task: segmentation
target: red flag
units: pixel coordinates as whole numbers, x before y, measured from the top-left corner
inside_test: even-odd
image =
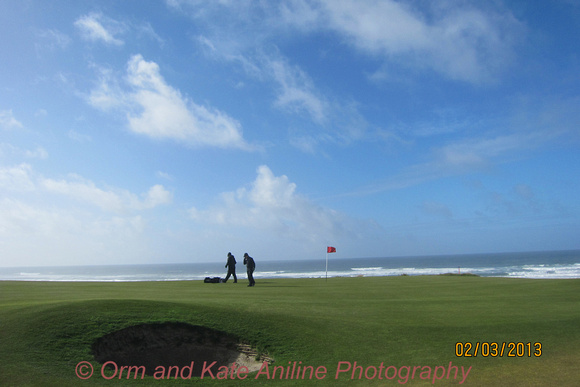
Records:
[[[327,249],[327,253],[334,253],[336,252],[336,248],[334,247],[328,246]]]

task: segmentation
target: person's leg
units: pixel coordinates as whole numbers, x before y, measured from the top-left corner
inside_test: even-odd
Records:
[[[252,269],[248,271],[250,283],[251,286],[254,286],[255,285],[255,281],[253,277],[253,273],[254,269]]]

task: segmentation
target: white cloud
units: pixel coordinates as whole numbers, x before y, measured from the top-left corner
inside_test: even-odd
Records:
[[[126,82],[130,85],[130,90],[124,90],[109,71],[103,71],[98,87],[91,92],[88,99],[90,104],[102,110],[118,109],[127,114],[128,127],[133,132],[157,139],[171,139],[192,146],[212,146],[224,148],[237,148],[245,150],[253,150],[258,148],[246,143],[243,138],[241,124],[221,111],[196,104],[184,96],[176,89],[166,83],[160,72],[159,66],[154,62],[148,62],[140,55],[135,55],[128,61]]]
[[[215,58],[238,63],[248,76],[271,84],[275,91],[275,98],[273,105],[277,108],[286,112],[304,117],[318,126],[314,132],[308,123],[301,131],[291,129],[290,144],[307,153],[314,153],[320,143],[347,143],[364,137],[369,125],[358,110],[358,104],[351,101],[340,101],[327,96],[318,89],[314,81],[298,66],[291,63],[277,52],[271,53],[260,52],[254,55],[248,55],[232,52],[228,44],[221,41],[212,41],[205,37],[199,37],[198,40],[204,47],[209,49],[209,55]]]
[[[35,189],[35,184],[32,175],[32,167],[28,164],[19,164],[21,165],[10,167],[0,167],[0,190],[19,192],[31,191]]]
[[[251,77],[264,81],[272,82],[276,90],[276,99],[274,103],[275,107],[303,115],[308,115],[315,122],[321,125],[326,123],[330,112],[330,107],[326,99],[317,89],[313,81],[299,66],[293,65],[285,58],[276,53],[272,54],[261,53],[256,55],[247,55],[237,52],[238,48],[228,47],[230,43],[222,41],[213,41],[206,37],[198,37],[198,42],[206,49],[212,57],[237,63]]]
[[[292,63],[275,49],[268,52],[261,47],[256,50],[247,47],[257,42],[243,43],[244,37],[239,35],[239,31],[232,33],[237,35],[225,38],[221,32],[216,36],[198,36],[197,41],[203,48],[208,55],[216,59],[236,63],[252,78],[271,83],[275,90],[276,98],[273,104],[278,108],[302,115],[308,116],[316,123],[320,125],[326,124],[331,113],[329,103],[322,93],[317,89],[315,84],[305,71],[298,66]]]
[[[98,207],[106,211],[122,213],[132,211],[137,211],[154,208],[172,202],[172,194],[161,185],[154,185],[145,193],[139,196],[127,190],[115,188],[103,189],[98,187],[91,181],[74,174],[69,176],[69,180],[55,180],[35,174],[29,164],[24,163],[19,165],[10,167],[0,167],[0,191],[11,192],[28,192],[35,191],[41,194],[48,192],[63,195]]]
[[[48,152],[42,146],[38,146],[33,150],[26,149],[22,149],[11,144],[7,143],[0,143],[0,156],[4,155],[4,154],[8,155],[12,155],[20,157],[23,157],[31,159],[45,159],[49,157]]]
[[[296,66],[292,66],[282,59],[267,59],[267,69],[271,74],[274,81],[278,84],[279,92],[275,103],[278,106],[299,112],[305,111],[312,117],[313,121],[319,124],[323,124],[327,121],[328,109],[328,105],[324,98],[319,95],[311,80],[301,69]]]
[[[115,35],[122,32],[126,29],[125,25],[103,15],[99,13],[90,13],[92,14],[85,15],[76,20],[74,24],[81,32],[84,38],[91,41],[101,41],[107,44],[119,46],[124,44],[123,40],[116,38]]]
[[[525,152],[532,150],[544,143],[552,140],[557,136],[553,133],[538,131],[518,132],[509,134],[466,139],[453,142],[434,148],[429,161],[412,165],[405,168],[397,175],[387,178],[382,182],[365,187],[358,191],[346,195],[366,195],[386,191],[401,189],[446,177],[485,171],[496,165],[520,156]]]
[[[29,158],[46,159],[48,158],[48,153],[43,147],[39,146],[37,146],[35,150],[28,150],[24,152],[25,156]]]
[[[164,39],[163,39],[157,34],[153,28],[150,23],[145,23],[138,25],[134,26],[134,28],[137,32],[139,35],[147,37],[155,41],[161,45],[162,47],[165,43]]]
[[[526,28],[508,11],[497,4],[481,3],[468,4],[462,1],[430,2],[404,2],[389,0],[288,0],[273,5],[268,2],[219,2],[179,1],[173,0],[167,4],[187,13],[198,22],[204,22],[220,37],[227,36],[229,46],[246,50],[250,47],[263,46],[274,36],[299,33],[305,34],[330,31],[335,33],[354,48],[381,59],[384,65],[379,71],[384,73],[400,69],[406,70],[434,71],[447,78],[476,84],[495,81],[513,60],[515,47]],[[225,20],[224,24],[216,23],[215,14],[220,14],[219,20]],[[375,74],[374,79],[393,77]],[[255,22],[260,16],[260,24]]]
[[[296,184],[291,182],[286,175],[275,176],[266,165],[258,167],[256,179],[251,183],[250,188],[240,188],[235,191],[222,193],[220,203],[206,210],[191,208],[189,212],[192,218],[200,223],[218,225],[227,227],[240,227],[264,231],[264,238],[274,237],[288,239],[315,245],[338,239],[346,240],[359,238],[363,234],[376,228],[374,223],[353,219],[337,211],[323,207],[296,192]]]
[[[69,138],[80,143],[84,143],[93,141],[91,136],[86,134],[80,133],[74,130],[69,130],[68,135]]]
[[[260,166],[257,171],[258,175],[249,194],[250,199],[257,207],[272,208],[290,208],[296,198],[295,194],[296,184],[290,182],[287,176],[283,175],[279,177],[275,177],[270,169],[266,166]]]
[[[318,139],[312,136],[306,135],[298,135],[290,138],[290,144],[305,153],[314,154],[319,141]]]
[[[157,177],[172,181],[173,179],[173,177],[168,173],[161,171],[157,171],[156,174]]]
[[[498,73],[512,60],[513,48],[523,30],[521,23],[505,10],[484,10],[456,2],[434,3],[420,10],[409,4],[390,0],[384,1],[322,0],[325,17],[320,20],[331,29],[346,37],[356,48],[383,58],[388,63],[419,68],[429,68],[449,78],[468,82],[477,83],[494,80]]]
[[[144,195],[144,199],[140,202],[136,202],[138,203],[137,207],[145,208],[147,209],[156,207],[160,205],[171,203],[172,199],[172,194],[168,191],[161,185],[157,184],[150,188],[146,195]]]
[[[0,111],[0,128],[6,129],[7,130],[17,128],[21,128],[23,127],[22,123],[15,118],[13,114],[12,110],[4,110]]]
[[[281,2],[279,5],[279,14],[283,25],[288,25],[303,31],[308,31],[313,29],[320,25],[321,13],[317,3],[305,0],[290,0],[292,1]]]
[[[161,185],[154,185],[141,199],[136,195],[126,190],[114,189],[116,190],[105,190],[98,187],[91,181],[83,179],[77,175],[72,175],[72,181],[47,179],[45,178],[40,181],[42,187],[49,192],[61,194],[96,206],[106,211],[121,213],[133,210],[137,210],[150,209],[160,205],[170,203],[172,199],[172,195]]]
[[[129,102],[126,101],[127,97],[119,84],[119,81],[116,79],[111,70],[107,69],[100,69],[99,80],[96,88],[91,91],[87,98],[88,101],[92,106],[104,111],[109,111],[117,109],[128,109]]]
[[[242,138],[241,131],[241,125],[235,120],[220,111],[195,104],[182,97],[179,91],[166,84],[164,80],[159,73],[159,66],[155,63],[146,61],[138,55],[129,60],[128,71],[128,80],[135,90],[131,98],[142,109],[139,115],[132,114],[128,116],[130,129],[135,132],[147,135],[154,138],[170,138],[185,141],[191,144],[201,144],[222,147],[247,147]]]

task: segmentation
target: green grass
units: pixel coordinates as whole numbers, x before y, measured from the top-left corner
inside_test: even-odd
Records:
[[[394,277],[310,279],[264,279],[254,288],[245,287],[245,283],[205,284],[201,281],[114,283],[0,282],[0,385],[116,385],[120,383],[135,385],[178,385],[203,384],[224,386],[243,385],[378,385],[393,386],[400,385],[398,376],[392,380],[351,380],[351,373],[342,374],[335,380],[338,362],[356,362],[364,367],[393,365],[399,369],[405,366],[445,366],[472,367],[464,385],[576,386],[580,377],[580,280],[533,280],[460,276],[399,276]],[[296,362],[316,367],[323,366],[329,371],[323,380],[267,380],[264,375],[256,380],[253,375],[242,381],[197,379],[157,381],[149,377],[142,380],[105,380],[90,353],[92,342],[102,335],[131,325],[168,321],[182,322],[205,326],[235,334],[275,359],[274,366]],[[522,357],[456,357],[455,350],[456,342],[541,342],[542,356]],[[88,380],[78,380],[74,367],[81,361],[91,361],[96,373]],[[419,371],[405,385],[432,385],[433,379],[421,380]],[[435,385],[457,385],[461,379],[460,369],[458,380],[435,380]]]

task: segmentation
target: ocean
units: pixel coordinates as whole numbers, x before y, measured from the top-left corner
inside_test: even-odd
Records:
[[[495,277],[553,279],[580,278],[580,250],[566,251],[534,252],[404,257],[362,258],[343,259],[335,258],[336,254],[328,254],[328,273],[325,258],[310,260],[278,261],[262,261],[256,256],[256,271],[253,275],[257,280],[261,278],[313,278],[338,277],[422,275],[435,275],[449,273],[470,273],[485,277]],[[226,277],[225,258],[214,262],[198,263],[79,266],[9,267],[0,268],[0,280],[33,281],[86,281],[109,282],[202,280],[206,277]],[[241,279],[246,280],[245,267],[238,261],[237,274]]]

